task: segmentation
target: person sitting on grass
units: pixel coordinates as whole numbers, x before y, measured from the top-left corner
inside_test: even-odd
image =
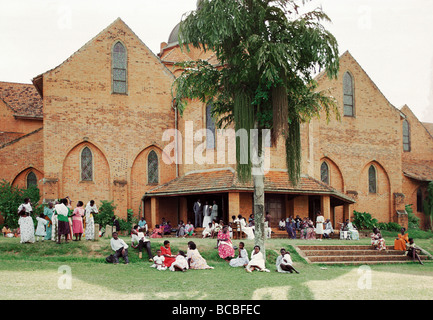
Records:
[[[163,233],[163,229],[158,223],[153,230],[151,235],[150,238],[162,238]]]
[[[160,247],[161,253],[164,257],[164,264],[166,267],[170,267],[175,260],[176,257],[171,253],[170,241],[166,240],[164,241],[164,245]]]
[[[14,234],[8,226],[9,225],[5,224],[2,229],[2,234],[3,232],[4,237],[8,237],[10,238],[14,237]]]
[[[185,251],[179,251],[178,255],[176,257],[175,261],[174,261],[169,269],[171,271],[179,271],[186,272],[188,269],[189,268],[185,253],[183,252]]]
[[[280,251],[281,255],[277,257],[276,264],[277,272],[284,273],[293,273],[293,271],[299,274],[299,272],[293,267],[293,263],[289,252],[282,248]]]
[[[256,245],[253,250],[251,254],[251,259],[245,269],[246,271],[250,273],[255,270],[259,271],[270,272],[265,266],[265,261],[263,255],[260,251],[260,247]]]
[[[218,234],[217,238],[218,244],[217,243],[219,255],[223,260],[230,261],[235,255],[234,249],[233,248],[232,241],[231,241],[227,225],[226,224]]]
[[[246,249],[244,249],[244,242],[240,242],[239,244],[238,253],[237,257],[230,260],[229,265],[232,267],[245,267],[248,265],[249,261],[248,254]]]
[[[206,261],[201,255],[197,249],[196,244],[192,241],[188,241],[187,260],[189,269],[194,269],[198,270],[205,269],[214,269],[214,267],[209,266]]]
[[[154,264],[150,266],[153,268],[156,268],[157,270],[162,271],[166,270],[167,268],[164,264],[165,257],[162,254],[161,250],[159,248],[157,251],[157,255],[153,258],[154,262]]]
[[[416,245],[413,238],[409,238],[409,242],[407,244],[407,249],[406,253],[407,257],[412,258],[412,259],[415,263],[415,259],[417,259],[420,264],[423,265],[418,253],[418,252],[422,251]]]
[[[212,231],[213,231],[212,227],[212,223],[209,223],[208,226],[206,226],[202,233],[202,237],[203,239],[207,237],[211,237],[212,235]]]
[[[131,232],[131,245],[134,249],[138,248],[139,252],[139,259],[142,259],[142,255],[143,249],[144,247],[148,253],[149,261],[153,261],[153,256],[151,250],[151,244],[149,238],[146,236],[144,228],[139,229],[139,225],[135,225]]]
[[[115,252],[113,256],[113,263],[118,265],[119,261],[119,257],[123,257],[125,264],[129,264],[128,251],[128,246],[123,240],[118,237],[118,233],[117,232],[113,232],[112,234],[112,238],[110,242],[111,247],[114,252]]]
[[[190,222],[192,221],[188,221],[188,222],[185,226],[185,236],[193,236],[194,234],[194,225]]]

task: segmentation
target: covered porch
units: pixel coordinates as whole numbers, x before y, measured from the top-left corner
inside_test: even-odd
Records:
[[[218,218],[228,223],[233,215],[237,216],[241,214],[248,221],[249,216],[253,213],[253,183],[243,184],[237,181],[235,171],[230,169],[201,172],[193,172],[173,180],[166,184],[153,189],[146,193],[143,198],[143,214],[150,227],[153,227],[161,222],[163,217],[175,227],[180,220],[194,222],[194,214],[192,209],[195,201],[200,198],[202,205],[207,201],[210,206],[215,201],[218,206]],[[265,209],[271,216],[271,228],[278,228],[278,222],[283,218],[300,216],[301,218],[308,217],[315,221],[316,212],[320,210],[326,219],[330,219],[334,227],[339,229],[341,223],[350,217],[354,200],[329,186],[308,176],[302,176],[299,184],[295,188],[290,184],[287,173],[283,171],[271,171],[265,177]]]

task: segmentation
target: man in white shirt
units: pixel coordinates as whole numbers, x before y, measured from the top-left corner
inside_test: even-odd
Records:
[[[117,232],[112,233],[112,238],[110,242],[112,250],[116,252],[113,256],[113,263],[118,265],[119,261],[119,257],[122,256],[125,262],[125,264],[129,264],[128,253],[128,245],[122,239],[118,238],[118,236]]]
[[[133,227],[131,234],[131,244],[133,248],[138,248],[139,252],[139,259],[142,259],[142,256],[143,248],[145,248],[147,252],[149,257],[149,261],[153,261],[153,256],[151,250],[151,246],[150,239],[146,236],[144,228],[141,228],[137,225]]]

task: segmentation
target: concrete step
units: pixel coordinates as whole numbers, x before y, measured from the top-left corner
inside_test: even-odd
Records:
[[[310,250],[321,250],[319,251],[328,250],[344,250],[342,251],[351,250],[373,250],[371,245],[300,245],[296,246],[301,250],[303,251]],[[394,246],[387,246],[387,250],[394,250]]]
[[[343,255],[350,256],[354,256],[375,255],[401,255],[404,253],[403,251],[391,250],[380,251],[376,250],[322,250],[303,250],[304,254],[307,256],[339,256]]]
[[[395,261],[406,261],[411,260],[407,256],[401,255],[365,255],[361,256],[308,256],[309,260],[314,263],[327,262],[345,262],[352,261],[350,262],[357,261],[380,261],[384,262]],[[420,256],[421,260],[425,260],[428,258],[425,256]]]

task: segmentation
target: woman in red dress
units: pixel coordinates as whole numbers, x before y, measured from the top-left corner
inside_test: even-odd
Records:
[[[218,244],[218,248],[219,256],[223,259],[227,260],[228,261],[235,256],[235,254],[234,250],[228,229],[228,225],[225,225],[218,233],[218,238],[217,236]]]
[[[164,266],[169,267],[170,267],[175,260],[176,260],[176,256],[174,255],[172,255],[171,251],[170,242],[167,240],[164,241],[164,246],[162,246],[160,247],[161,253],[165,258],[164,262]]]

